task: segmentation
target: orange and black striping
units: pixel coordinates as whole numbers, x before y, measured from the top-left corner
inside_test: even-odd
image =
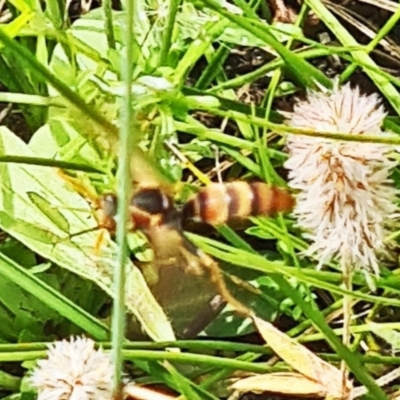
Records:
[[[220,225],[232,219],[243,219],[250,216],[271,215],[281,211],[289,211],[293,208],[294,202],[290,193],[284,190],[261,182],[249,183],[242,181],[237,181],[224,184],[213,183],[202,190],[184,205],[183,210],[183,219],[184,221],[189,219],[214,225]]]
[[[294,205],[294,201],[291,195],[286,191],[275,186],[267,185],[261,182],[249,183],[249,187],[252,193],[252,203],[250,215],[254,216],[267,215],[273,215],[280,211],[285,212],[290,211]]]

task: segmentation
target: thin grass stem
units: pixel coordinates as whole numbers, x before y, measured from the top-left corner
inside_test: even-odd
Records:
[[[124,40],[126,45],[126,55],[122,58],[121,73],[124,83],[125,92],[123,98],[121,110],[120,121],[119,161],[117,175],[118,189],[117,187],[118,209],[117,216],[119,223],[117,227],[116,235],[118,246],[117,265],[114,271],[114,285],[115,291],[112,324],[112,357],[115,369],[114,376],[114,392],[116,400],[121,398],[121,373],[123,357],[122,354],[122,342],[124,341],[125,329],[125,293],[127,250],[127,241],[126,222],[128,218],[128,210],[130,179],[130,163],[132,136],[135,132],[131,132],[132,121],[134,117],[132,105],[133,100],[131,88],[132,84],[133,62],[133,49],[131,45],[131,36],[133,31],[134,21],[134,0],[126,0],[126,28],[124,36]]]

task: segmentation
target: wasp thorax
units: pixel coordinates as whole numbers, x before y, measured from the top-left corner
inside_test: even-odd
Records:
[[[160,214],[170,210],[173,208],[173,204],[172,199],[165,194],[158,188],[143,188],[134,194],[131,200],[131,206],[135,207],[140,210],[146,212],[150,214]]]

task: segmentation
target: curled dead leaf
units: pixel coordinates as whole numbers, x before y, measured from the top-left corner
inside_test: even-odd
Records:
[[[266,374],[245,378],[234,383],[232,387],[237,390],[242,391],[248,391],[260,393],[266,391],[275,393],[288,394],[310,397],[321,397],[340,400],[344,400],[349,398],[352,387],[352,383],[347,380],[345,390],[342,389],[342,374],[340,370],[321,359],[314,354],[304,346],[277,329],[270,323],[253,316],[253,320],[258,330],[266,342],[279,357],[281,357],[289,366],[297,372],[279,373]]]

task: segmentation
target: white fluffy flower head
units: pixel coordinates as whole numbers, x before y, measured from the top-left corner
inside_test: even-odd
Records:
[[[38,400],[112,400],[113,369],[110,354],[104,353],[102,349],[94,350],[95,342],[90,339],[84,338],[72,338],[70,342],[65,340],[56,342],[49,347],[47,359],[39,360],[30,380],[33,387],[37,388],[38,392]]]
[[[308,238],[312,241],[308,254],[315,254],[319,260],[319,265],[336,258],[344,268],[361,270],[368,275],[372,272],[379,275],[378,255],[384,253],[385,222],[396,211],[396,192],[389,177],[390,171],[394,164],[386,157],[392,147],[382,144],[337,141],[324,138],[303,136],[291,134],[288,139],[289,158],[285,165],[290,171],[290,186],[299,191],[294,213],[298,220],[298,225],[304,229]],[[349,135],[385,135],[381,128],[385,113],[376,95],[362,95],[358,88],[352,89],[349,84],[341,88],[336,85],[332,92],[309,93],[307,100],[297,103],[288,124],[297,128],[311,128],[321,132],[349,133]]]

